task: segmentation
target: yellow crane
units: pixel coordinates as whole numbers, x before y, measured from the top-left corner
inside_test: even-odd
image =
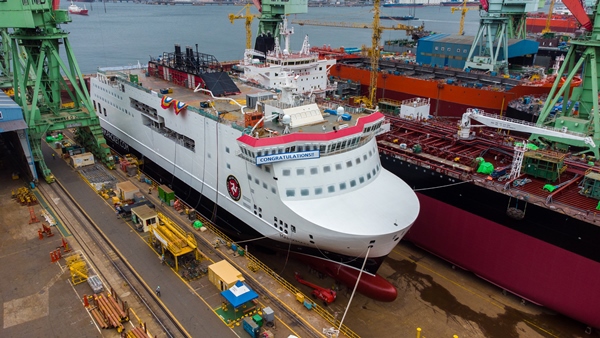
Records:
[[[464,25],[466,13],[470,10],[478,9],[480,8],[467,7],[466,2],[467,4],[467,0],[463,0],[462,5],[463,6],[457,7],[452,7],[451,10],[452,13],[459,10],[461,11],[461,16],[459,30],[459,35],[463,35],[464,33]]]
[[[254,18],[260,15],[255,15],[250,13],[251,4],[249,3],[244,6],[237,14],[229,14],[228,16],[231,23],[233,24],[235,20],[240,19],[245,19],[246,37],[246,49],[252,49],[252,36],[251,25]],[[244,15],[240,14],[245,8],[245,12],[246,11]]]
[[[551,31],[550,27],[554,9],[553,9],[555,4],[555,0],[551,0],[548,13],[547,15],[545,27],[541,32],[542,34],[546,34],[550,32]]]
[[[380,0],[374,0],[374,8],[373,12],[374,18],[372,24],[362,23],[334,22],[325,22],[310,20],[292,20],[292,24],[305,25],[326,26],[330,27],[353,28],[373,29],[372,45],[369,50],[371,67],[370,80],[369,95],[365,103],[372,108],[374,107],[376,99],[377,84],[380,53],[380,49],[379,44],[381,36],[381,32],[384,30],[403,30],[407,32],[406,34],[410,35],[414,32],[423,31],[424,26],[411,26],[400,24],[392,26],[381,26],[379,21],[380,11]]]
[[[313,20],[292,20],[291,23],[296,24],[303,26],[303,25],[326,26],[331,27],[352,28],[375,29],[375,23],[370,24],[364,23],[333,22],[324,22]],[[411,26],[400,24],[395,25],[391,26],[380,26],[378,18],[375,18],[374,21],[377,21],[377,30],[402,30],[407,31],[407,36],[414,32],[422,31],[424,28],[424,26]]]

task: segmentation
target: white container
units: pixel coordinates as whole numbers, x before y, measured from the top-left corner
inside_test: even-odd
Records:
[[[95,162],[93,154],[89,152],[81,154],[75,155],[74,155],[70,157],[74,168],[78,168],[90,165],[93,165]]]

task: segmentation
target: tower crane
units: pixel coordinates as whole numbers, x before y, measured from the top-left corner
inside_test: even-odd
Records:
[[[379,21],[380,7],[380,0],[374,0],[373,20],[373,24],[361,23],[333,22],[325,22],[310,20],[292,20],[292,23],[302,25],[309,25],[346,28],[357,28],[372,29],[373,33],[372,38],[372,45],[369,50],[370,54],[371,72],[369,92],[368,98],[366,103],[372,108],[375,105],[377,85],[380,51],[379,42],[380,44],[381,32],[384,30],[403,30],[407,32],[406,34],[410,35],[415,32],[423,31],[425,25],[417,26],[411,26],[400,24],[392,26],[381,26]]]
[[[59,26],[71,22],[67,11],[58,9],[59,1],[29,2],[0,2],[0,30],[7,29],[9,32],[14,94],[14,101],[21,106],[28,128],[29,141],[32,151],[34,160],[48,183],[54,182],[54,178],[44,161],[41,149],[41,137],[48,132],[70,128],[77,128],[77,141],[87,149],[91,150],[97,159],[103,162],[110,168],[114,168],[114,160],[106,143],[83,77],[76,61],[68,39],[68,33]],[[73,107],[65,107],[61,101],[61,91],[66,91],[74,103]],[[62,60],[59,51],[60,45],[64,46],[67,63]],[[26,59],[26,66],[22,67],[20,60]]]
[[[548,11],[546,20],[545,27],[541,32],[542,34],[546,34],[550,32],[551,31],[550,27],[554,9],[555,1],[556,0],[551,0]]]
[[[233,24],[235,20],[240,19],[245,19],[246,37],[246,49],[252,49],[252,43],[251,39],[252,35],[251,25],[254,18],[258,16],[250,13],[251,4],[247,4],[236,14],[229,14],[229,21]],[[245,15],[240,14],[245,8]]]
[[[463,0],[462,5],[463,6],[457,7],[451,7],[451,12],[453,13],[456,11],[460,10],[461,12],[461,16],[459,30],[459,35],[464,35],[464,25],[466,13],[470,10],[478,9],[480,8],[467,7],[466,2],[467,4],[467,0]]]

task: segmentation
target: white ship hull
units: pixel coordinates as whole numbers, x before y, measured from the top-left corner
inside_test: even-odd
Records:
[[[91,96],[100,118],[102,128],[113,135],[107,139],[129,145],[151,161],[257,232],[262,236],[280,243],[298,252],[341,263],[346,262],[355,269],[363,262],[356,257],[365,257],[369,247],[368,259],[377,262],[366,272],[374,274],[382,261],[408,230],[418,215],[419,205],[416,196],[405,183],[381,167],[374,136],[362,146],[339,153],[305,160],[277,162],[260,166],[251,164],[241,155],[238,139],[242,136],[242,132],[228,124],[218,122],[192,110],[179,115],[161,107],[161,95],[153,91],[140,89],[128,82],[112,83],[105,78],[91,78]],[[286,196],[285,192],[291,188],[307,189],[328,184],[333,181],[348,184],[347,192],[314,196]],[[361,163],[325,175],[320,168],[353,161]],[[234,199],[227,187],[230,177],[235,177],[241,191],[238,200]],[[306,177],[284,175],[283,170],[294,173],[300,169],[307,171]],[[170,136],[151,125],[157,122],[173,132]],[[318,175],[308,175],[310,168],[318,168]],[[362,176],[366,173],[369,179],[362,183]],[[361,183],[356,183],[360,175]]]

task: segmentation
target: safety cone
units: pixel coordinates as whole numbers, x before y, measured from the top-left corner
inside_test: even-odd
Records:
[[[88,308],[89,307],[88,296],[86,295],[83,296],[84,307]]]
[[[51,251],[50,254],[51,262],[54,263],[56,262],[55,252],[53,251]]]
[[[44,238],[42,229],[38,229],[38,232],[39,240],[43,240]]]

